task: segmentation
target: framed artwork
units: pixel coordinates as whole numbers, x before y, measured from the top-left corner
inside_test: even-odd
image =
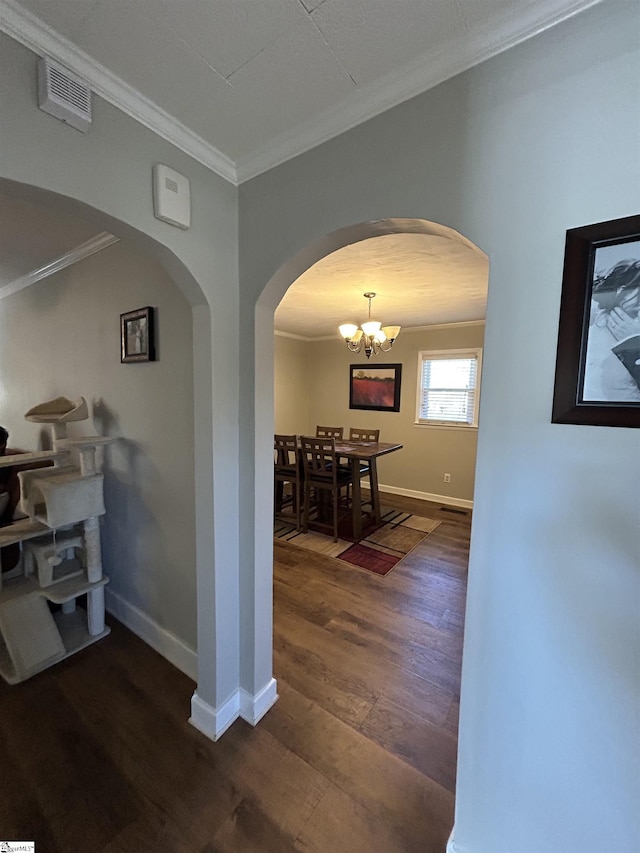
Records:
[[[400,408],[401,364],[383,364],[372,366],[368,364],[350,364],[350,393],[349,408],[353,409],[398,412]]]
[[[568,230],[566,236],[552,419],[553,423],[563,423],[626,427],[640,427],[640,214]]]
[[[121,363],[135,362],[155,361],[155,346],[154,309],[148,306],[120,315],[121,349]]]

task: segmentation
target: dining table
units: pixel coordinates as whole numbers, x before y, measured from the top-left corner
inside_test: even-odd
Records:
[[[352,475],[352,531],[354,540],[358,540],[362,537],[363,527],[363,520],[360,471],[362,463],[368,465],[372,507],[375,527],[381,525],[381,513],[380,498],[377,474],[377,458],[402,449],[403,445],[399,443],[336,439],[335,446],[336,453],[340,458],[348,461]]]

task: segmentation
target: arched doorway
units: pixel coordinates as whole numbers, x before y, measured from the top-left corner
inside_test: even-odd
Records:
[[[68,215],[91,225],[98,231],[108,232],[161,266],[185,297],[190,307],[194,343],[187,354],[193,376],[193,401],[189,419],[194,425],[194,454],[197,460],[192,486],[195,511],[195,561],[198,591],[197,618],[197,655],[195,645],[187,644],[141,612],[134,613],[133,629],[167,658],[198,681],[197,696],[208,704],[215,706],[221,693],[228,693],[227,685],[237,686],[237,661],[228,666],[222,687],[215,649],[226,641],[216,636],[215,603],[215,536],[213,435],[212,345],[210,303],[205,291],[185,260],[167,245],[141,228],[137,228],[80,199],[61,195],[34,185],[0,179],[0,193],[10,198]],[[118,318],[106,317],[103,322],[109,327]],[[101,415],[108,416],[108,401],[105,400]],[[227,623],[225,627],[237,635],[237,626]],[[166,316],[165,330],[170,333],[170,322]],[[161,414],[156,428],[162,429]],[[179,442],[174,452],[179,456]],[[167,401],[172,396],[167,388]]]
[[[271,699],[275,702],[275,686],[271,674],[272,596],[270,588],[273,569],[271,542],[273,535],[271,513],[266,509],[272,507],[272,455],[274,414],[273,405],[273,317],[275,309],[292,283],[319,260],[348,245],[384,235],[395,234],[422,234],[442,237],[456,241],[485,258],[484,253],[464,237],[452,229],[424,220],[395,218],[365,222],[339,229],[299,252],[281,266],[268,282],[256,302],[255,317],[255,536],[254,544],[255,576],[254,595],[251,602],[255,624],[255,644],[252,663],[257,685],[271,683]]]

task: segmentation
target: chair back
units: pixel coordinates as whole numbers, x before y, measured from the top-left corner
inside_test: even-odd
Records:
[[[274,434],[274,461],[276,470],[281,469],[289,469],[293,471],[297,470],[297,435]]]
[[[339,427],[323,426],[318,425],[316,428],[316,438],[334,438],[343,439],[343,427]]]
[[[305,477],[310,479],[319,478],[330,481],[335,480],[337,471],[335,443],[335,438],[320,438],[301,435],[300,440]]]
[[[349,439],[356,441],[366,441],[379,442],[380,429],[370,429],[350,428],[350,432]]]

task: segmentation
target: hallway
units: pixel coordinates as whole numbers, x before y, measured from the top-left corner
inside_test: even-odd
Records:
[[[116,621],[109,639],[16,687],[0,684],[0,760],[5,781],[0,809],[0,828],[5,837],[36,841],[36,849],[50,853],[102,853],[127,850],[196,853],[308,851],[342,853],[442,853],[453,822],[453,797],[462,628],[470,518],[430,507],[443,524],[384,579],[358,569],[338,572],[334,560],[278,542],[275,561],[275,669],[280,699],[255,730],[240,720],[214,745],[185,721],[194,684]],[[421,504],[401,498],[392,502],[415,513]]]

